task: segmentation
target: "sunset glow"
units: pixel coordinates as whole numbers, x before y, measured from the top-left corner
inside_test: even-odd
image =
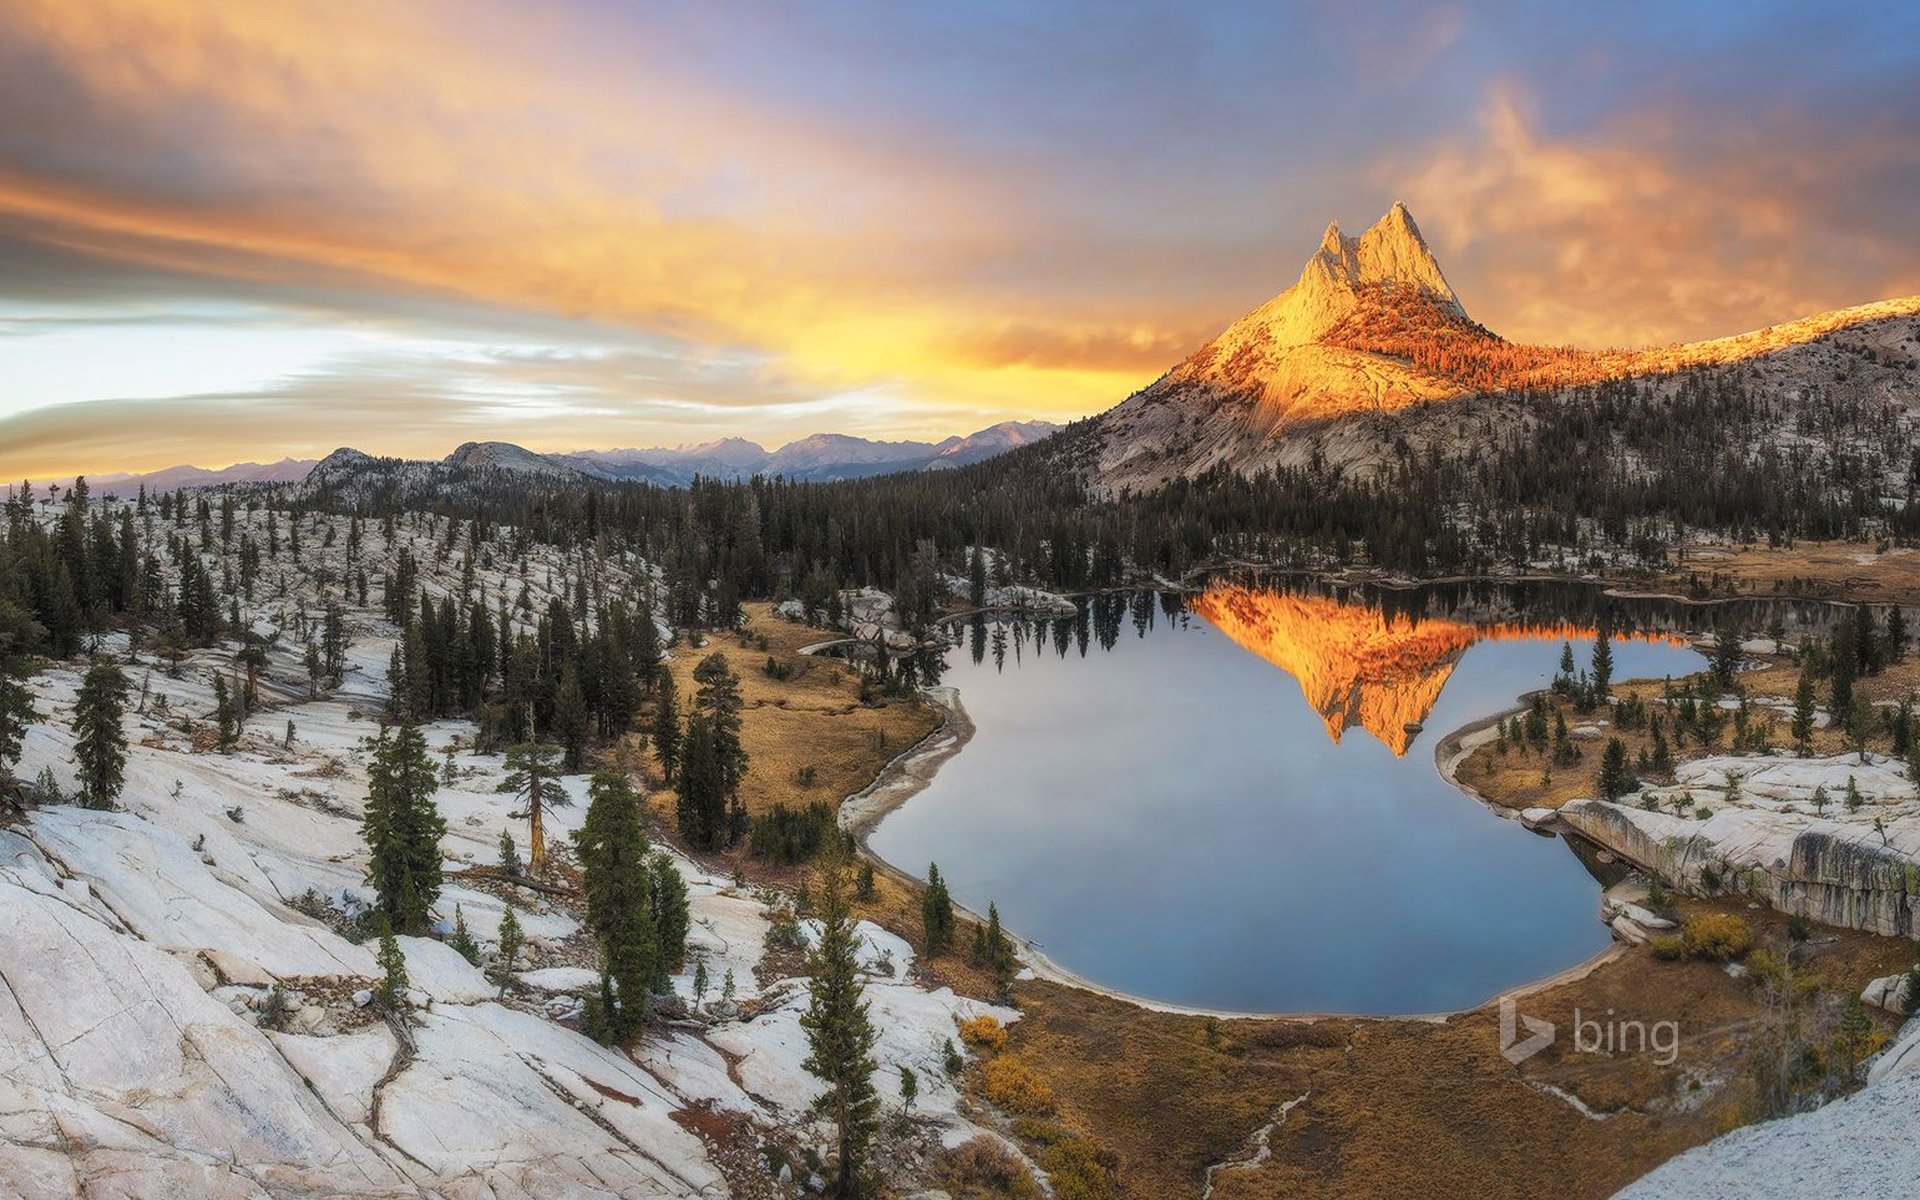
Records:
[[[1723,335],[1920,288],[1909,204],[1920,158],[1912,96],[1914,16],[1891,7],[1836,26],[1808,10],[1750,23],[1628,10],[1509,19],[1446,5],[1128,10],[798,10],[756,5],[198,4],[169,0],[14,1],[0,13],[0,473],[12,478],[322,454],[347,441],[372,451],[437,456],[468,437],[506,437],[541,450],[839,432],[938,437],[1008,418],[1073,418],[1109,408],[1291,279],[1305,250],[1294,231],[1409,201],[1476,317],[1509,338],[1602,347]],[[1694,46],[1748,41],[1707,72]],[[1826,84],[1841,60],[1850,80],[1843,96]]]

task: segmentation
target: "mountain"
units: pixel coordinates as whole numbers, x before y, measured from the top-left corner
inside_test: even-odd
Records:
[[[1053,436],[1061,427],[1045,421],[1007,421],[963,437],[953,436],[938,442],[872,440],[841,434],[816,434],[790,442],[771,452],[750,440],[732,438],[665,449],[586,450],[546,457],[571,465],[588,474],[608,479],[639,480],[665,485],[684,485],[697,476],[734,480],[760,475],[776,475],[798,480],[825,481],[930,469],[947,469],[978,461]]]
[[[116,473],[88,477],[89,487],[102,492],[131,493],[143,485],[150,492],[161,492],[238,483],[295,483],[304,480],[316,464],[314,460],[284,458],[276,462],[266,463],[246,462],[218,469],[181,465],[145,473]]]
[[[463,443],[443,461],[446,466],[457,470],[478,471],[500,471],[570,477],[581,477],[584,473],[576,465],[533,452],[512,443],[490,441]]]
[[[544,455],[503,441],[465,442],[435,466],[467,472],[505,471],[564,479],[585,477],[683,487],[697,477],[737,480],[759,475],[778,475],[800,480],[827,481],[890,473],[961,466],[1048,438],[1062,428],[1048,421],[1005,421],[964,437],[951,436],[938,442],[879,441],[841,434],[816,434],[787,443],[773,452],[738,436],[672,448],[589,450]],[[322,460],[284,458],[274,463],[242,463],[218,469],[181,465],[145,473],[118,473],[87,476],[96,491],[131,492],[142,486],[153,493],[236,484],[287,484],[309,482],[318,488],[374,467],[389,471],[405,460],[378,458],[344,447]],[[423,476],[422,463],[411,463],[413,476]],[[34,482],[67,485],[70,479]]]
[[[1361,727],[1399,756],[1406,754],[1466,650],[1481,642],[1522,640],[1590,644],[1598,631],[1592,625],[1522,619],[1516,614],[1475,615],[1470,619],[1431,615],[1415,618],[1311,594],[1293,594],[1217,580],[1193,598],[1193,611],[1237,645],[1297,679],[1306,701],[1323,719],[1329,736],[1337,744],[1349,728]],[[1616,633],[1640,641],[1687,644],[1686,639],[1660,631]]]
[[[1369,471],[1424,442],[1482,438],[1502,420],[1523,419],[1526,400],[1608,380],[1674,376],[1698,368],[1754,364],[1760,383],[1800,396],[1830,380],[1847,380],[1863,351],[1873,352],[1867,366],[1919,403],[1909,350],[1920,329],[1920,296],[1835,311],[1729,338],[1641,350],[1595,350],[1510,343],[1470,318],[1404,204],[1397,205],[1357,238],[1330,224],[1294,285],[1239,319],[1152,384],[1063,438],[1059,448],[1108,489],[1145,489],[1222,466],[1243,472],[1318,460]]]

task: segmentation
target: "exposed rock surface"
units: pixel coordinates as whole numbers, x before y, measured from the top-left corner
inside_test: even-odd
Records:
[[[1909,1022],[1898,1042],[1873,1065],[1865,1090],[1812,1112],[1742,1128],[1676,1157],[1618,1193],[1615,1200],[1806,1200],[1811,1197],[1846,1197],[1864,1200],[1910,1196],[1920,1175],[1920,1139],[1914,1136],[1914,1113],[1920,1101],[1920,1022]]]
[[[298,643],[288,632],[311,569],[341,574],[345,520],[301,516],[307,563],[244,615],[270,642],[262,695],[280,698],[250,719],[233,754],[196,751],[193,733],[212,709],[212,676],[229,671],[232,645],[198,653],[173,677],[162,663],[136,655],[127,668],[140,698],[125,717],[130,751],[120,812],[46,804],[0,832],[0,1197],[402,1197],[472,1200],[560,1196],[717,1197],[730,1193],[723,1148],[706,1142],[693,1108],[731,1113],[748,1139],[824,1139],[808,1107],[822,1085],[804,1068],[806,979],[760,976],[772,921],[763,900],[682,859],[692,914],[691,955],[672,984],[693,1019],[649,1031],[631,1053],[600,1046],[574,1028],[575,990],[598,973],[577,964],[578,919],[548,896],[522,888],[513,900],[531,949],[505,990],[438,938],[402,938],[414,1005],[406,1046],[368,1002],[378,971],[371,954],[313,914],[366,901],[360,822],[366,755],[395,632],[376,609],[351,608],[348,679],[334,695],[308,701]],[[899,1110],[899,1067],[910,1065],[921,1080],[914,1116],[928,1136],[956,1142],[974,1135],[943,1064],[942,1045],[983,1005],[914,982],[912,947],[874,926],[859,928],[881,1039],[878,1085],[888,1110]],[[525,837],[497,755],[472,754],[473,726],[448,720],[422,728],[436,759],[449,750],[455,778],[438,791],[448,883],[434,914],[444,935],[457,906],[488,955],[504,908],[497,885],[456,872],[494,861],[503,829]],[[20,770],[74,787],[70,720],[78,669],[57,664],[32,680],[42,721],[30,730]],[[397,535],[425,565],[425,587],[455,587],[461,568],[434,555],[445,522],[406,516]],[[576,802],[548,814],[556,854],[584,816],[584,777],[563,780]],[[536,612],[546,604],[550,547],[534,547],[528,579]],[[709,978],[704,1005],[690,1005],[699,961]],[[367,553],[394,551],[371,524]],[[731,973],[736,999],[723,1006],[716,993]],[[508,581],[489,571],[483,585],[498,593]],[[102,647],[126,661],[124,636]]]
[[[1573,800],[1559,809],[1560,820],[1580,834],[1679,888],[1691,891],[1728,890],[1752,896],[1779,910],[1827,924],[1892,936],[1920,936],[1920,802],[1902,764],[1875,754],[1861,764],[1853,754],[1806,760],[1780,754],[1768,756],[1714,756],[1681,764],[1674,786],[1650,789],[1613,803],[1595,799]],[[1844,802],[1850,778],[1864,799],[1858,810],[1848,810]],[[1821,812],[1814,805],[1818,789],[1828,797]]]

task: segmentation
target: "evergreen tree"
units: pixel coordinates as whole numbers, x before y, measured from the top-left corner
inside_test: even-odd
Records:
[[[127,745],[122,723],[129,683],[123,672],[114,664],[103,660],[90,667],[77,694],[73,724],[75,761],[80,782],[82,803],[88,808],[109,809],[123,787]]]
[[[546,857],[546,840],[544,836],[544,812],[549,807],[563,807],[572,804],[572,798],[559,781],[561,748],[541,743],[521,743],[510,748],[505,759],[506,777],[496,790],[513,794],[526,805],[526,815],[529,821],[530,867],[532,876],[538,879],[544,872]]]
[[[677,969],[686,957],[691,921],[690,900],[685,882],[673,860],[665,854],[656,852],[649,858],[649,871],[651,878],[651,899],[655,933],[663,966],[669,973]]]
[[[1591,694],[1595,700],[1604,701],[1610,694],[1610,686],[1613,669],[1613,652],[1611,646],[1611,629],[1603,623],[1596,635],[1591,657],[1591,677],[1590,682]]]
[[[504,994],[506,979],[512,972],[524,942],[524,936],[512,903],[507,902],[498,928],[499,962],[502,975],[501,989]]]
[[[1828,650],[1830,677],[1830,694],[1828,710],[1834,720],[1843,720],[1852,705],[1853,685],[1858,673],[1858,624],[1854,609],[1847,609],[1836,622]]]
[[[880,1102],[872,1080],[876,1065],[872,1054],[879,1038],[872,1023],[857,960],[858,945],[851,908],[849,872],[844,850],[837,848],[822,860],[818,883],[820,933],[808,954],[807,968],[810,979],[810,1003],[800,1022],[810,1048],[805,1068],[828,1085],[813,1107],[834,1124],[837,1153],[828,1195],[853,1198],[865,1194],[866,1156],[877,1129]]]
[[[393,1014],[402,1011],[407,1004],[410,982],[404,954],[398,944],[393,928],[383,919],[376,962],[382,972],[382,980],[374,990],[374,1002],[383,1013]]]
[[[676,817],[681,837],[694,849],[704,851],[719,850],[727,833],[725,781],[713,729],[705,713],[696,710],[689,720],[682,755],[681,771],[676,793]]]
[[[652,728],[652,740],[661,766],[662,776],[669,784],[673,781],[682,756],[682,733],[677,704],[676,689],[671,673],[663,668],[659,673],[656,686],[655,713]]]
[[[1741,660],[1741,648],[1742,634],[1738,625],[1731,621],[1722,621],[1717,628],[1714,654],[1712,659],[1711,674],[1713,682],[1720,692],[1732,691]]]
[[[510,831],[503,829],[498,844],[498,865],[503,874],[516,879],[522,875],[523,867],[516,845]]]
[[[1811,674],[1803,667],[1800,673],[1796,689],[1795,704],[1791,724],[1791,732],[1795,742],[1797,755],[1807,757],[1811,752],[1811,738],[1815,728],[1816,718],[1815,690]]]
[[[480,949],[465,921],[462,907],[456,903],[454,926],[447,940],[447,945],[458,952],[472,964],[478,965],[480,961]]]
[[[936,864],[930,862],[926,886],[922,898],[922,910],[924,937],[924,951],[928,957],[936,957],[947,952],[951,947],[955,924],[951,897]]]
[[[725,655],[717,651],[704,658],[694,671],[694,677],[699,685],[694,706],[710,721],[725,796],[730,798],[738,794],[740,783],[748,768],[748,756],[741,743],[741,699],[738,677],[733,673]]]
[[[213,681],[213,691],[218,741],[219,748],[224,752],[231,750],[238,736],[238,722],[234,704],[223,675],[215,674]]]
[[[581,864],[588,925],[599,939],[606,979],[599,1016],[608,1041],[622,1040],[640,1029],[649,1011],[652,994],[667,987],[667,974],[661,953],[653,903],[654,881],[648,861],[649,847],[642,830],[641,801],[623,774],[613,771],[601,771],[592,778],[589,805],[582,825],[575,838]]]
[[[1619,737],[1610,737],[1604,751],[1599,773],[1599,787],[1606,800],[1613,801],[1634,790],[1638,782],[1633,776],[1629,766],[1624,742]]]
[[[431,906],[438,897],[442,883],[441,839],[446,827],[433,799],[439,781],[418,728],[404,723],[396,733],[383,729],[375,745],[361,830],[370,850],[368,881],[376,892],[376,909],[397,932],[420,935],[428,929]]]
[[[26,729],[38,717],[28,683],[29,675],[28,649],[44,638],[44,631],[22,608],[0,595],[0,786],[11,780],[22,749]]]
[[[1903,610],[1898,604],[1889,609],[1885,631],[1883,659],[1888,663],[1897,663],[1903,660],[1907,647],[1907,635]]]
[[[584,764],[585,753],[591,734],[591,715],[582,689],[578,669],[571,661],[563,666],[554,702],[553,733],[560,739],[567,771],[579,771]]]

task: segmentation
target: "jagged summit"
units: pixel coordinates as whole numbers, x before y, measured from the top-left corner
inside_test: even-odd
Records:
[[[1616,379],[1669,376],[1694,369],[1780,357],[1827,341],[1844,329],[1887,328],[1890,345],[1904,346],[1908,326],[1920,327],[1920,296],[1830,312],[1728,338],[1641,350],[1597,350],[1507,342],[1470,318],[1405,204],[1397,203],[1357,238],[1330,222],[1293,285],[1239,319],[1160,378],[1099,417],[1075,446],[1093,450],[1090,466],[1102,487],[1144,489],[1223,466],[1242,471],[1321,460],[1370,470],[1385,460],[1396,434],[1377,424],[1362,426],[1351,419],[1426,409],[1443,400],[1515,398]],[[1813,366],[1814,353],[1805,368],[1815,372],[1795,387],[1834,377]],[[1451,420],[1434,408],[1432,421]]]
[[[1383,217],[1358,237],[1344,236],[1337,222],[1329,222],[1318,249],[1304,265],[1297,283],[1231,326],[1217,342],[1226,342],[1233,351],[1259,340],[1275,346],[1299,346],[1320,341],[1363,303],[1371,288],[1432,301],[1447,313],[1465,322],[1467,315],[1405,205],[1397,202]]]

